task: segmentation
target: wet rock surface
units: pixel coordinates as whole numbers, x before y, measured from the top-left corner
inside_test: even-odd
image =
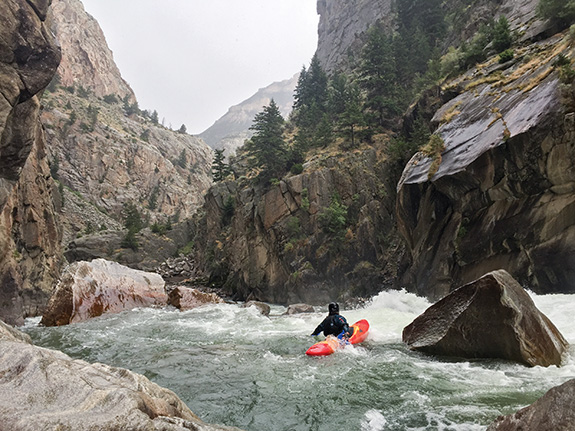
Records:
[[[575,429],[575,412],[572,407],[575,400],[575,380],[570,380],[565,383],[548,391],[544,396],[529,406],[524,408],[513,414],[499,417],[496,421],[487,428],[487,431],[569,431]]]
[[[437,355],[470,358],[499,358],[515,361],[531,366],[539,366],[561,365],[563,355],[567,352],[568,344],[559,331],[547,317],[537,309],[529,295],[507,272],[501,270],[492,272],[473,282],[461,287],[433,305],[404,329],[402,338],[409,348],[431,354]]]
[[[408,254],[402,265],[405,270],[401,275],[401,285],[410,285],[412,290],[436,301],[458,286],[469,282],[492,270],[504,268],[523,285],[529,285],[536,293],[575,292],[575,278],[571,270],[575,245],[574,203],[575,177],[571,168],[575,155],[573,112],[567,112],[561,101],[561,86],[553,62],[559,54],[572,55],[565,33],[518,49],[516,61],[500,65],[495,57],[443,86],[439,96],[452,92],[452,97],[436,111],[432,121],[435,132],[445,144],[445,149],[438,157],[429,157],[420,152],[409,162],[398,185],[397,215],[399,229],[406,241]]]
[[[146,377],[124,369],[72,359],[63,353],[34,346],[28,341],[28,337],[0,322],[0,426],[1,430],[20,431],[57,430],[91,431],[144,430],[183,431],[187,430],[200,431],[238,430],[234,428],[207,424],[200,420],[174,393],[151,382]]]

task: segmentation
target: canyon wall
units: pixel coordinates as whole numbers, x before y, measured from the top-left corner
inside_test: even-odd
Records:
[[[51,179],[47,161],[44,135],[39,120],[40,107],[39,94],[48,84],[52,78],[61,58],[60,51],[46,22],[49,2],[8,0],[0,3],[0,77],[0,137],[0,318],[10,323],[21,323],[24,316],[37,314],[47,299],[59,273],[61,233],[57,221],[57,211],[54,201],[54,185]]]
[[[147,220],[161,223],[174,222],[191,216],[203,201],[202,196],[211,183],[212,150],[199,138],[172,130],[159,123],[157,114],[139,108],[134,93],[119,72],[101,29],[96,21],[87,13],[79,0],[55,0],[53,4],[52,27],[62,46],[62,61],[57,73],[57,80],[50,86],[43,99],[45,108],[41,117],[46,129],[49,159],[55,175],[67,194],[71,192],[82,198],[81,206],[90,206],[94,211],[108,217],[110,221],[101,221],[102,217],[84,217],[92,213],[83,208],[79,217],[76,209],[65,205],[63,221],[65,228],[65,246],[77,237],[98,230],[114,229],[121,220],[124,204],[133,203]]]
[[[398,187],[398,224],[407,242],[408,257],[404,262],[402,284],[423,295],[437,300],[454,288],[495,269],[505,269],[523,285],[539,293],[575,292],[572,265],[575,243],[573,162],[575,155],[575,114],[572,102],[572,82],[561,81],[559,70],[555,62],[560,55],[572,61],[574,52],[571,38],[564,32],[548,38],[534,30],[535,39],[515,49],[515,59],[501,64],[496,57],[447,82],[431,98],[436,106],[432,124],[445,147],[440,155],[429,156],[419,153],[407,165]],[[532,25],[544,32],[546,27],[535,20]]]

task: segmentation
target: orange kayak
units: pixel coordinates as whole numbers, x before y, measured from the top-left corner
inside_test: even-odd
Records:
[[[331,354],[337,350],[343,348],[348,344],[355,344],[363,342],[367,336],[369,328],[369,323],[364,318],[349,327],[353,330],[353,334],[347,341],[339,339],[329,334],[324,341],[321,341],[313,345],[306,351],[306,355],[313,356],[326,356]]]

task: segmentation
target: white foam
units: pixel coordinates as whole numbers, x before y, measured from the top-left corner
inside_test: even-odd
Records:
[[[380,410],[370,410],[366,412],[365,417],[361,422],[361,431],[384,431],[387,424],[387,421],[383,415]]]

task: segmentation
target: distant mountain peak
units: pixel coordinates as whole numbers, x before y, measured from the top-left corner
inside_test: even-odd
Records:
[[[252,124],[254,116],[261,111],[263,107],[269,105],[272,97],[278,105],[283,116],[286,117],[290,114],[293,104],[293,96],[298,80],[299,72],[289,79],[273,83],[266,87],[260,89],[252,96],[246,100],[229,108],[228,112],[214,123],[211,127],[206,130],[199,135],[209,146],[215,149],[225,149],[229,153],[234,153],[237,148],[243,144],[243,142],[251,136],[249,128]]]

